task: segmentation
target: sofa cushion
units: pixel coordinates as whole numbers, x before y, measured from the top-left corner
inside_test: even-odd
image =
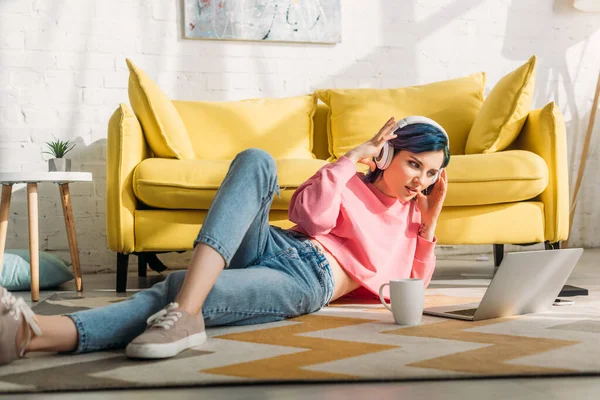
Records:
[[[0,271],[0,285],[10,291],[22,291],[31,290],[30,253],[28,249],[19,249],[17,250],[5,250]],[[60,258],[48,252],[41,251],[38,255],[38,263],[39,271],[38,280],[40,289],[46,289],[55,287],[70,280],[74,279],[74,275],[68,267],[66,262]]]
[[[543,192],[548,182],[548,172],[544,160],[535,154],[527,151],[514,150],[484,155],[468,155],[454,156],[448,167],[449,187],[444,206],[467,206],[506,203],[531,199]],[[142,161],[135,170],[133,179],[134,191],[138,199],[150,207],[166,209],[191,209],[204,210],[208,209],[230,166],[231,160],[175,160],[154,158]],[[287,210],[291,196],[297,187],[309,178],[327,162],[323,160],[313,159],[280,159],[275,161],[279,172],[279,183],[281,190],[281,197],[274,196],[272,210]]]
[[[330,107],[328,132],[330,151],[334,159],[341,157],[349,150],[374,136],[390,117],[394,116],[397,120],[412,115],[421,115],[429,117],[441,124],[449,134],[452,154],[464,154],[465,145],[469,131],[483,102],[483,93],[485,81],[485,73],[477,73],[470,76],[418,86],[389,89],[339,89],[317,90],[314,94]]]
[[[534,153],[520,150],[513,150],[496,153],[454,156],[447,168],[449,186],[444,206],[467,206],[484,205],[515,202],[532,199],[544,191],[548,183],[548,169],[544,159]]]
[[[187,128],[197,159],[230,160],[239,152],[248,148],[260,148],[268,152],[276,158],[281,159],[286,158],[290,159],[301,158],[312,159],[313,116],[316,109],[316,99],[310,95],[296,97],[256,99],[226,102],[180,101],[173,101]]]
[[[194,159],[195,156],[188,132],[181,118],[172,102],[151,78],[127,58],[127,63],[130,73],[128,92],[131,105],[143,128],[146,139],[151,149],[156,156],[165,158]]]
[[[231,160],[178,160],[153,158],[144,160],[136,167],[133,178],[134,192],[139,200],[151,207],[170,209],[208,209],[213,200],[217,190],[228,172]],[[297,187],[309,178],[320,168],[328,162],[317,159],[276,159],[281,197],[275,196],[273,202],[272,209],[279,210],[287,210],[291,196]]]
[[[513,142],[520,132],[531,109],[534,89],[536,57],[532,56],[526,63],[502,78],[495,86],[486,98],[475,120],[468,137],[465,152],[469,154],[490,153],[503,150]]]

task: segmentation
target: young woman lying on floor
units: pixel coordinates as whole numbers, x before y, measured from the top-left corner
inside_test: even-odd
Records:
[[[248,149],[237,155],[217,193],[195,242],[191,263],[187,271],[173,272],[163,281],[119,303],[62,316],[36,316],[26,303],[0,286],[0,365],[7,364],[34,351],[79,353],[126,347],[126,355],[135,358],[166,358],[206,342],[205,326],[257,324],[282,320],[317,311],[332,301],[351,292],[355,295],[377,293],[380,285],[392,279],[413,277],[422,279],[428,285],[435,267],[435,227],[446,194],[447,180],[445,169],[450,159],[448,135],[435,121],[422,117],[409,117],[397,123],[392,117],[373,138],[351,150],[338,160],[323,167],[294,192],[289,209],[289,220],[297,225],[287,230],[269,225],[268,215],[274,194],[279,192],[275,160],[267,153],[258,149]],[[371,171],[366,175],[356,171],[356,162],[369,165]]]

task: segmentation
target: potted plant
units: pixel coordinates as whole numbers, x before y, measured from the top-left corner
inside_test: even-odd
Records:
[[[71,160],[63,157],[76,145],[69,140],[63,141],[56,139],[45,143],[49,150],[42,153],[53,155],[53,158],[49,159],[48,162],[49,171],[71,171]]]

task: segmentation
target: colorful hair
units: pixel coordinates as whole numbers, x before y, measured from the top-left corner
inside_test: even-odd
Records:
[[[433,125],[422,123],[419,123],[406,126],[396,131],[397,137],[388,141],[394,149],[394,157],[400,150],[406,150],[413,153],[419,153],[442,150],[444,153],[444,159],[441,168],[445,168],[448,164],[450,160],[449,144],[447,136],[440,130]],[[377,168],[373,171],[368,173],[365,177],[366,182],[374,183],[383,174],[383,170]]]

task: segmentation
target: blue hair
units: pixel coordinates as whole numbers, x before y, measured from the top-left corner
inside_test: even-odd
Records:
[[[434,151],[443,151],[444,155],[444,159],[441,168],[445,168],[449,164],[450,158],[449,145],[447,136],[438,128],[432,125],[424,123],[419,123],[406,126],[395,131],[398,137],[388,140],[394,150],[394,156],[403,149],[413,153],[420,153]],[[375,183],[383,173],[383,170],[377,168],[373,171],[368,173],[365,177],[366,182]]]

